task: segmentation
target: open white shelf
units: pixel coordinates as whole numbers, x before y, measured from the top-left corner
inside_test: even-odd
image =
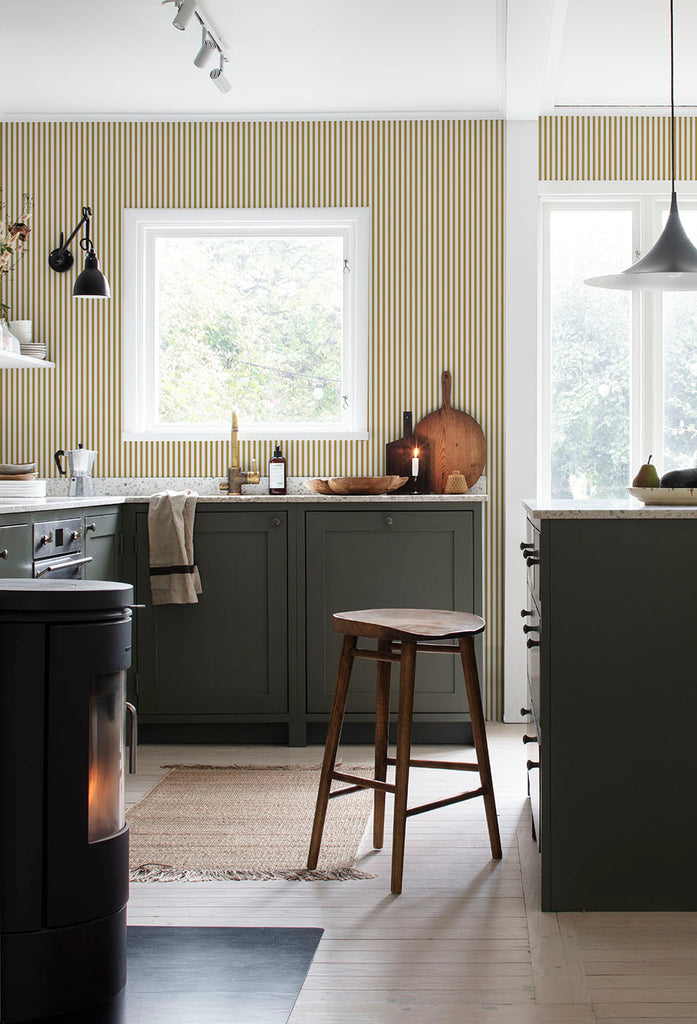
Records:
[[[38,359],[31,357],[6,351],[0,351],[0,369],[55,368],[55,363],[42,359]]]

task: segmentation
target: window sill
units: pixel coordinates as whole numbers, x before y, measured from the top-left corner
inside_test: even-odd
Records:
[[[370,437],[368,430],[330,429],[324,431],[319,428],[276,429],[272,428],[258,428],[240,429],[239,438],[240,442],[261,440],[280,441],[367,441]],[[122,442],[225,441],[230,441],[230,430],[202,429],[181,430],[164,429],[139,432],[135,431],[123,431]]]

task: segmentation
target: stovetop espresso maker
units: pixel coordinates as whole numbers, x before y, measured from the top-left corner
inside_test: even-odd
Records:
[[[77,450],[59,450],[55,452],[54,459],[60,475],[69,475],[69,496],[91,496],[94,492],[91,472],[99,451],[86,449],[82,444],[78,444]],[[67,471],[61,464],[61,457],[65,457],[67,465]]]

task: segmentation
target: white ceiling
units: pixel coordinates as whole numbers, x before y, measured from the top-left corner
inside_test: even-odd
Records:
[[[155,0],[0,0],[0,114],[8,117],[136,115],[205,117],[468,112],[526,118],[567,106],[664,106],[668,101],[668,0],[201,0],[200,10],[217,32],[231,60],[225,71],[233,89],[223,95],[192,61],[200,43],[199,28],[192,23],[184,33],[171,27],[175,7]],[[676,38],[676,103],[697,106],[697,67],[693,58],[697,36],[696,0],[675,0]]]

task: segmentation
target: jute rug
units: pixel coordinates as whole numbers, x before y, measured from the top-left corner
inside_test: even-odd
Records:
[[[330,800],[318,868],[310,872],[306,867],[319,775],[317,767],[174,765],[163,779],[126,814],[130,825],[130,864],[132,881],[188,881],[285,879],[300,880],[344,880],[376,877],[354,867],[358,848],[372,808],[372,789]],[[370,778],[373,770],[363,767],[344,769]]]

